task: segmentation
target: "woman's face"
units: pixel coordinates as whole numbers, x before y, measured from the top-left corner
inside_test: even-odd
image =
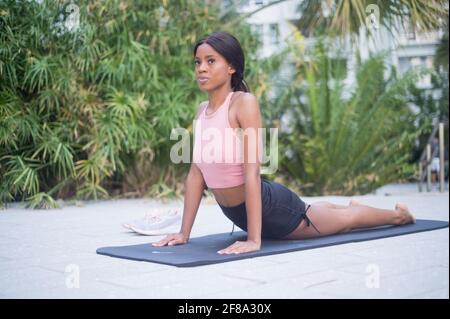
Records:
[[[230,83],[231,87],[231,77],[235,70],[223,57],[208,44],[204,43],[198,47],[194,61],[196,78],[200,88],[203,91],[210,91],[226,83]]]

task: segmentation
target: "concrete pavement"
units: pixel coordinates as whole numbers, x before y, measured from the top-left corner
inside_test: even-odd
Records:
[[[66,205],[56,210],[29,210],[16,203],[0,212],[0,298],[359,298],[449,298],[449,228],[444,229],[364,242],[334,246],[190,268],[179,268],[171,266],[113,258],[96,254],[96,248],[104,246],[127,245],[158,241],[162,236],[142,236],[131,233],[121,227],[121,222],[140,218],[152,207],[183,208],[181,200],[164,203],[148,199],[85,202],[80,205]],[[353,197],[364,204],[381,208],[393,208],[396,202],[405,202],[417,218],[449,220],[449,193],[419,193],[411,191],[396,193],[390,190],[387,197],[382,191],[369,195]],[[222,213],[219,206],[210,200],[202,200],[191,237],[230,231],[232,224]],[[338,204],[348,204],[350,197],[323,196],[319,197],[301,197],[305,202],[328,201]]]

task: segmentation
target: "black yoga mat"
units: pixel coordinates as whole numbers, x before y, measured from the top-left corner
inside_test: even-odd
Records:
[[[263,240],[260,251],[234,255],[221,255],[216,252],[239,240],[246,240],[246,233],[242,231],[236,232],[232,235],[229,233],[223,233],[204,236],[195,238],[191,238],[187,244],[175,246],[153,247],[150,243],[135,245],[116,247],[105,247],[97,249],[98,254],[127,259],[152,262],[182,267],[190,267],[225,262],[242,259],[289,252],[362,241],[371,240],[445,228],[449,226],[448,221],[442,221],[418,219],[415,224],[411,224],[399,226],[385,226],[374,228],[356,230],[348,233],[321,237],[304,240]]]

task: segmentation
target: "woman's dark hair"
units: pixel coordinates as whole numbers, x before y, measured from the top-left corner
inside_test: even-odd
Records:
[[[194,58],[199,45],[206,43],[212,47],[228,61],[235,69],[235,73],[232,74],[231,85],[233,91],[239,91],[250,92],[248,86],[245,82],[244,79],[245,59],[243,51],[239,42],[234,36],[224,31],[218,31],[207,36],[198,41],[195,46],[193,52]]]

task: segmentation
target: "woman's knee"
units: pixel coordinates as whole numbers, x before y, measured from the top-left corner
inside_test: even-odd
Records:
[[[338,209],[330,208],[319,205],[314,206],[312,205],[309,211],[308,216],[310,218],[311,222],[315,224],[323,236],[324,235],[332,235],[332,234],[348,232],[354,229],[353,215],[352,212],[347,211],[344,209]]]
[[[342,228],[341,232],[339,233],[346,233],[351,232],[354,228],[353,229],[352,225],[349,224],[345,224]]]
[[[357,220],[356,222],[356,217],[357,215],[352,212],[344,212],[343,217],[342,229],[342,233],[346,233],[351,231],[356,228],[355,227]]]

